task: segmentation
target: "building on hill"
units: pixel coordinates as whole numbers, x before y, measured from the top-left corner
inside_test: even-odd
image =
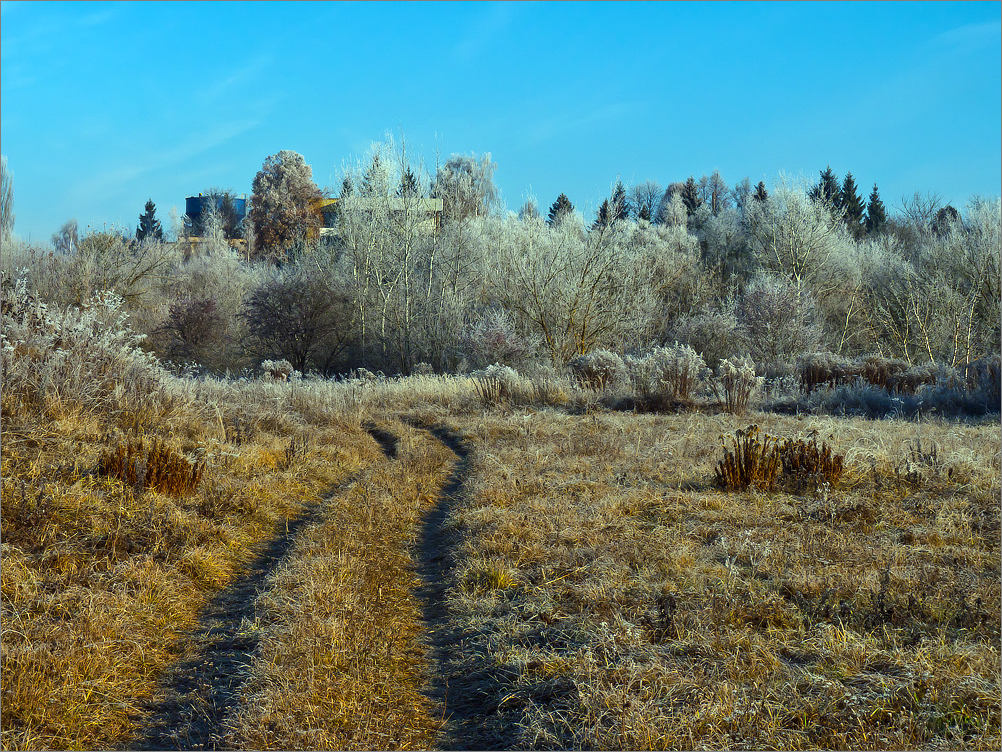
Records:
[[[391,215],[403,213],[410,207],[414,207],[424,218],[419,222],[418,227],[428,232],[436,232],[440,229],[443,206],[443,200],[438,198],[414,198],[388,197],[384,199],[366,198],[354,198],[353,201],[365,211],[367,205],[374,207],[384,202]],[[322,224],[320,230],[320,237],[326,237],[336,235],[337,213],[337,205],[340,199],[334,198],[318,200],[314,205],[322,216]]]

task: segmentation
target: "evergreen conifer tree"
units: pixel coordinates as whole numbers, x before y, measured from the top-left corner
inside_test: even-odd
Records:
[[[629,218],[630,208],[625,188],[622,182],[618,180],[613,192],[610,205],[612,212],[612,220],[625,220]]]
[[[566,216],[572,213],[574,208],[566,194],[561,193],[550,207],[547,220],[548,224],[552,226],[557,224]]]
[[[879,196],[877,185],[874,184],[867,206],[867,213],[865,226],[867,234],[875,234],[880,232],[886,222],[886,211],[883,203]]]
[[[613,211],[610,205],[609,199],[604,199],[597,212],[596,218],[593,224],[593,228],[595,229],[609,226],[613,219]]]
[[[691,217],[703,202],[699,195],[699,190],[696,182],[693,176],[690,176],[681,189],[681,197],[686,209],[688,216]]]
[[[398,192],[399,196],[415,197],[419,195],[420,191],[417,179],[410,167],[408,165],[401,177],[401,183]]]
[[[163,232],[161,224],[155,215],[156,209],[154,202],[150,199],[146,202],[144,213],[139,216],[139,224],[136,231],[136,241],[141,242],[147,239],[163,241]]]
[[[810,191],[809,196],[816,201],[820,200],[825,202],[830,207],[835,207],[839,200],[840,194],[840,190],[837,177],[834,173],[829,164],[824,171],[820,172],[820,179],[818,184]]]
[[[763,202],[768,199],[768,193],[765,186],[764,182],[760,181],[756,187],[753,195],[753,199],[758,201]]]
[[[852,173],[848,172],[843,182],[838,201],[846,226],[854,237],[859,238],[863,232],[864,208],[863,202],[859,194]]]

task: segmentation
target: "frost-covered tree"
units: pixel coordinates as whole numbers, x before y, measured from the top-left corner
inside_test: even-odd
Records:
[[[760,181],[756,186],[753,198],[757,201],[763,202],[767,200],[769,195],[765,185],[763,181]]]
[[[300,154],[286,149],[268,157],[254,179],[249,217],[254,230],[258,255],[277,260],[284,259],[292,247],[317,231],[321,223],[320,216],[315,203],[324,196],[312,179],[312,171]]]
[[[702,176],[698,184],[698,190],[701,202],[707,206],[713,215],[717,215],[723,210],[730,207],[731,201],[728,188],[719,171],[715,170],[710,176]]]
[[[62,225],[58,231],[54,233],[51,239],[52,244],[57,253],[67,255],[75,252],[79,244],[79,233],[78,224],[76,219],[70,219]]]
[[[740,297],[737,308],[737,318],[744,331],[750,354],[756,363],[769,367],[775,367],[792,362],[799,354],[816,351],[821,341],[822,331],[813,299],[808,291],[794,287],[788,280],[776,277],[762,276],[749,283]]]
[[[525,221],[541,220],[541,215],[535,199],[529,198],[523,204],[518,213],[519,218]]]
[[[454,155],[437,171],[432,188],[432,197],[443,199],[443,222],[459,221],[471,217],[486,216],[491,210],[499,198],[494,182],[494,172],[497,164],[490,160],[492,156],[488,153],[478,157],[474,155]]]
[[[566,194],[561,193],[550,207],[547,218],[547,223],[552,226],[558,224],[564,217],[573,213],[574,207]]]
[[[632,188],[629,201],[633,209],[636,219],[653,222],[663,191],[658,183],[651,181],[645,181]]]
[[[6,156],[0,156],[0,240],[6,242],[11,239],[14,223],[13,198],[13,179],[8,167]]]
[[[811,200],[801,189],[782,187],[775,190],[766,201],[753,201],[746,219],[749,244],[761,265],[774,274],[785,277],[799,290],[809,288],[816,296],[828,289],[835,281],[826,276],[833,256],[844,249],[845,239],[844,225],[833,218],[825,203]]]
[[[672,227],[684,227],[687,221],[688,213],[680,191],[669,188],[665,192],[660,201],[655,217],[655,223]]]

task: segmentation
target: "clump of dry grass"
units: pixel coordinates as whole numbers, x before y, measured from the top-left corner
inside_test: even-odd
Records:
[[[816,437],[807,442],[801,439],[789,439],[782,442],[778,448],[784,479],[796,489],[815,488],[823,484],[833,488],[838,485],[844,470],[844,456],[836,453],[824,442],[819,446]]]
[[[162,440],[154,439],[147,449],[142,439],[119,442],[115,448],[104,453],[99,460],[98,469],[101,474],[116,478],[133,487],[140,487],[140,464],[142,468],[142,488],[158,491],[176,497],[190,496],[197,489],[205,469],[204,459],[193,464],[182,457]]]
[[[733,445],[731,449],[724,447],[724,457],[717,466],[715,473],[716,482],[721,489],[734,491],[744,490],[752,486],[769,491],[774,489],[780,466],[780,454],[775,437],[766,435],[759,439],[759,429],[757,425],[751,425],[745,429],[736,431],[732,439]]]

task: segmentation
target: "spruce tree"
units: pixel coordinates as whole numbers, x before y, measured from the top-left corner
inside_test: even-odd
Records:
[[[623,182],[618,180],[611,198],[612,220],[625,220],[629,218],[630,208]]]
[[[830,207],[835,207],[839,199],[840,191],[837,177],[829,165],[824,171],[820,172],[820,179],[818,184],[810,191],[809,196],[816,201],[820,200],[824,202]]]
[[[848,172],[845,178],[839,195],[838,204],[842,212],[843,218],[847,228],[854,237],[859,238],[863,231],[864,205],[859,195],[852,173]]]
[[[768,193],[765,186],[764,182],[760,181],[756,187],[753,195],[753,199],[762,202],[766,201],[768,197]]]
[[[417,179],[410,167],[408,165],[401,177],[401,183],[398,189],[398,196],[405,197],[415,197],[419,195],[420,191]]]
[[[136,241],[141,242],[147,239],[151,239],[159,241],[163,241],[163,232],[160,221],[155,217],[156,207],[151,198],[145,203],[145,210],[143,214],[139,216],[139,224],[136,231]]]
[[[593,224],[593,229],[608,227],[611,223],[613,219],[613,211],[610,205],[609,199],[604,199],[597,212],[596,218]]]
[[[686,209],[688,217],[691,217],[703,202],[699,195],[699,190],[696,182],[693,176],[690,176],[681,189],[681,197]]]
[[[570,215],[574,209],[573,205],[565,194],[561,193],[550,207],[548,214],[547,223],[552,226],[556,225],[566,216]]]
[[[867,206],[867,213],[865,225],[867,234],[875,234],[880,232],[886,222],[886,211],[883,203],[879,196],[877,185],[874,184]]]

